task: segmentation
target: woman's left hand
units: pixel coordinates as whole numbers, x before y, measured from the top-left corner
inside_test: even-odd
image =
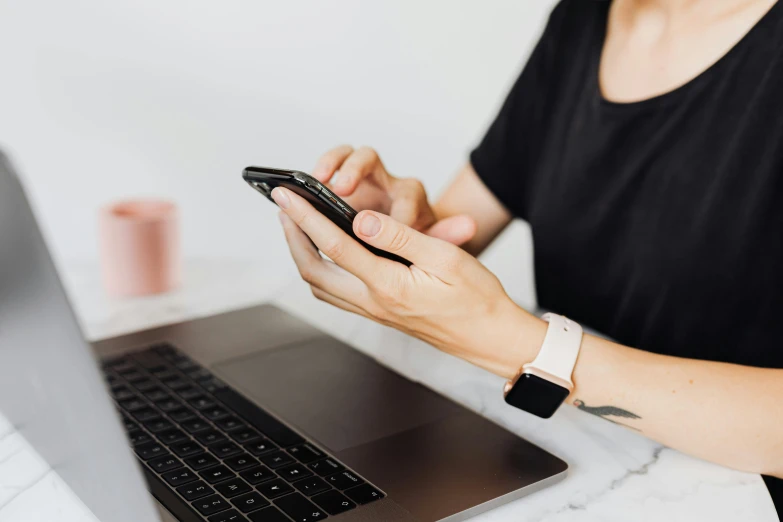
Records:
[[[460,357],[506,378],[512,378],[523,364],[533,359],[546,331],[545,323],[522,310],[508,297],[498,279],[475,258],[458,247],[445,241],[427,236],[380,213],[369,211],[360,212],[353,223],[354,233],[366,243],[404,258],[414,263],[410,267],[374,255],[311,206],[306,200],[286,189],[276,188],[271,194],[282,210],[281,219],[292,255],[302,277],[311,286],[313,294],[319,299],[419,338],[446,352]],[[332,260],[323,259],[318,249]]]

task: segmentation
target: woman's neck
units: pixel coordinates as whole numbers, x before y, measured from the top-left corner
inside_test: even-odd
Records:
[[[606,38],[603,49],[599,73],[599,81],[603,95],[610,100],[620,102],[638,101],[666,93],[690,81],[714,64],[745,36],[776,2],[776,0],[614,0],[610,8]]]
[[[618,15],[631,20],[641,17],[653,17],[673,23],[696,16],[701,17],[720,17],[754,8],[754,5],[765,5],[769,7],[774,4],[777,0],[613,0],[612,10]]]

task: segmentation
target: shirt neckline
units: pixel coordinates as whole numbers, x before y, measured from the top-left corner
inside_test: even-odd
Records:
[[[730,49],[700,73],[683,84],[663,93],[637,101],[627,102],[621,102],[609,100],[604,96],[600,86],[600,67],[603,51],[608,29],[608,18],[611,2],[606,2],[605,8],[601,18],[596,48],[591,66],[591,84],[600,106],[613,110],[638,110],[659,107],[675,101],[687,93],[708,83],[731,59],[734,55],[744,50],[757,32],[761,31],[775,20],[781,1],[777,0],[768,10]]]

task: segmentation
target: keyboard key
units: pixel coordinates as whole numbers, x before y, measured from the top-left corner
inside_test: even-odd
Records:
[[[190,433],[195,433],[203,431],[211,428],[210,424],[203,420],[198,418],[190,420],[181,423],[181,427]]]
[[[343,471],[343,472],[330,476],[326,479],[328,483],[338,489],[343,490],[363,483],[364,481],[350,471]]]
[[[312,463],[307,466],[318,475],[322,477],[328,475],[341,471],[345,468],[342,465],[330,458]]]
[[[242,512],[247,513],[267,506],[271,504],[257,492],[252,492],[236,497],[230,502]]]
[[[256,405],[230,388],[225,388],[214,392],[215,397],[234,411],[248,422],[254,427],[263,433],[274,442],[279,445],[285,447],[296,445],[305,442],[302,438],[290,429],[275,419]]]
[[[169,367],[164,364],[146,368],[147,372],[156,377],[160,374],[169,371]]]
[[[209,429],[211,430],[200,432],[194,436],[202,443],[208,445],[227,440],[225,435],[213,429]]]
[[[228,502],[217,495],[207,496],[192,503],[193,507],[200,513],[205,516],[208,516],[228,509],[231,507]]]
[[[214,493],[214,490],[203,481],[199,480],[190,484],[178,487],[177,490],[187,501],[192,501]]]
[[[110,387],[118,384],[119,380],[117,376],[107,371],[104,371],[104,377],[107,383]]]
[[[203,449],[200,445],[195,442],[191,440],[184,440],[186,441],[179,442],[170,446],[170,450],[178,456],[181,457],[187,457],[201,453]]]
[[[288,452],[298,460],[306,464],[315,461],[324,457],[324,454],[320,451],[308,444],[305,444],[300,446],[295,446],[288,449]]]
[[[172,397],[167,393],[158,387],[156,387],[144,393],[144,394],[147,399],[153,402],[157,402],[166,400]]]
[[[194,456],[185,459],[185,463],[193,469],[197,471],[210,467],[219,463],[219,461],[215,457],[207,453]]]
[[[201,367],[189,358],[183,356],[175,363],[175,367],[181,371],[186,372],[192,371]]]
[[[313,496],[311,500],[313,501],[331,515],[335,515],[347,511],[356,507],[356,504],[337,491],[333,490]]]
[[[148,380],[145,375],[138,371],[135,370],[130,372],[122,374],[122,377],[127,381],[132,384],[143,382]]]
[[[206,381],[211,379],[212,375],[210,371],[204,368],[199,368],[184,372],[188,377],[196,381]]]
[[[122,408],[131,413],[138,410],[148,407],[147,402],[139,398],[133,397],[133,398],[119,402],[119,404]]]
[[[162,353],[160,354],[173,364],[175,364],[181,361],[185,360],[189,361],[191,359],[175,347],[167,353]],[[163,344],[166,346],[171,346],[166,343]]]
[[[162,382],[169,388],[178,393],[182,396],[182,392],[189,389],[193,389],[191,384],[182,378],[178,376],[174,376],[173,378],[167,379]]]
[[[277,479],[257,485],[256,489],[269,499],[273,499],[294,491],[292,487],[280,479]]]
[[[158,371],[151,372],[152,375],[162,381],[173,380],[180,378],[179,374],[167,368],[158,372]]]
[[[149,349],[164,358],[164,359],[169,360],[180,353],[173,346],[167,343],[160,343]]]
[[[118,373],[126,373],[134,371],[137,369],[135,364],[127,358],[122,356],[104,362],[104,365],[109,368]]]
[[[196,481],[198,478],[194,472],[186,468],[182,468],[165,473],[162,476],[167,483],[173,487],[174,487]]]
[[[190,385],[187,387],[176,391],[182,399],[188,401],[202,396],[202,391]]]
[[[205,381],[200,381],[199,383],[208,393],[213,393],[226,387],[225,383],[218,379],[213,377],[211,380]]]
[[[208,449],[214,454],[220,458],[226,458],[241,453],[242,451],[238,446],[233,443],[228,441],[220,442],[208,446]]]
[[[182,423],[189,420],[196,418],[194,413],[188,409],[184,408],[180,408],[175,410],[167,411],[168,416],[173,420],[178,423]]]
[[[316,477],[312,477],[296,482],[294,485],[297,489],[306,495],[311,496],[325,491],[330,489],[328,485],[321,479]]]
[[[167,445],[170,445],[177,442],[187,439],[185,433],[180,430],[175,428],[161,432],[156,434],[157,438]]]
[[[189,400],[189,404],[193,407],[198,410],[204,410],[212,407],[216,405],[215,401],[205,396],[200,396]]]
[[[159,413],[151,408],[144,408],[132,412],[133,417],[141,422],[145,422],[153,420],[160,418]]]
[[[215,424],[220,428],[226,431],[236,430],[242,428],[247,428],[247,425],[240,421],[237,417],[229,415],[216,421]],[[204,412],[204,415],[207,416],[207,412]]]
[[[294,463],[294,459],[290,456],[282,452],[276,452],[271,454],[261,457],[262,462],[272,469],[275,469]]]
[[[149,442],[151,443],[141,444],[135,447],[135,450],[138,456],[144,460],[148,460],[152,458],[164,455],[168,453],[164,447],[160,444],[156,442]]]
[[[118,401],[122,401],[130,399],[136,396],[130,389],[125,386],[118,386],[112,387],[111,391],[114,399]]]
[[[298,522],[312,522],[319,521],[327,517],[326,513],[321,509],[299,494],[293,494],[281,498],[275,501],[276,505],[291,518]]]
[[[147,442],[152,441],[152,436],[141,430],[137,429],[129,433],[128,435],[130,443],[134,446],[146,443]]]
[[[259,462],[245,453],[241,453],[241,454],[225,459],[224,463],[229,466],[232,470],[236,471],[240,471],[248,469],[255,466],[259,465]]]
[[[359,504],[366,504],[384,497],[382,493],[381,493],[369,484],[365,484],[346,490],[345,493],[349,498]]]
[[[145,379],[145,380],[134,383],[134,386],[141,392],[145,393],[158,388],[157,384],[153,381],[149,379]]]
[[[248,520],[235,509],[231,509],[211,516],[208,519],[209,522],[245,522]]]
[[[210,484],[214,484],[221,481],[236,476],[225,465],[219,465],[214,467],[203,470],[199,472],[202,477]]]
[[[158,433],[173,428],[173,424],[169,421],[162,418],[157,418],[159,419],[154,419],[144,422],[145,427],[153,433]]]
[[[138,372],[139,369],[134,362],[129,359],[125,358],[119,358],[116,363],[110,365],[111,370],[112,370],[116,373],[124,376],[124,375],[136,372]]]
[[[261,437],[256,431],[249,428],[242,428],[233,431],[228,435],[236,441],[241,444],[252,441]]]
[[[219,419],[223,419],[231,415],[224,407],[220,406],[213,406],[201,411],[202,415],[212,421],[215,421]],[[229,426],[233,426],[235,430],[236,429],[245,425],[238,422],[234,423],[228,423]]]
[[[159,354],[150,349],[149,349],[129,354],[133,361],[140,366],[148,370],[155,369],[167,363]]]
[[[270,507],[250,513],[248,517],[251,522],[290,522],[290,519],[284,515],[276,507]]]
[[[278,449],[276,446],[269,441],[265,439],[261,439],[244,445],[245,449],[254,455],[258,456],[264,454],[269,453]]]
[[[224,481],[216,485],[215,488],[219,493],[228,498],[247,493],[253,490],[245,481],[238,478],[232,478],[232,479]]]
[[[306,468],[302,465],[298,463],[278,470],[277,472],[281,477],[290,482],[298,480],[309,477],[313,475],[312,471]]]
[[[170,455],[166,455],[168,456],[158,457],[149,461],[148,463],[152,469],[158,473],[162,473],[182,467],[182,463],[177,459]]]
[[[240,473],[240,476],[252,485],[256,485],[278,477],[272,471],[265,467],[259,466],[244,471]]]
[[[123,424],[126,431],[128,432],[132,431],[140,429],[139,428],[139,426],[129,418],[123,414],[122,419]]]
[[[161,377],[158,377],[162,383],[171,388],[171,384],[168,383],[174,383],[174,388],[185,389],[184,387],[180,388],[177,384],[181,381],[186,386],[189,388],[192,387],[190,383],[176,371],[172,371],[171,374],[165,375]]]
[[[155,402],[155,406],[165,413],[179,410],[181,407],[181,403],[173,398],[169,397]],[[188,414],[191,416],[193,414]]]

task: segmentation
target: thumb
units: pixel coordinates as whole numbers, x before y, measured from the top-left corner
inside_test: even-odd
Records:
[[[462,253],[461,249],[440,239],[428,236],[396,221],[390,217],[380,213],[371,211],[361,211],[353,221],[353,229],[357,237],[374,247],[395,254],[408,260],[417,266],[427,271],[434,270],[443,265],[444,258],[448,257],[453,254],[452,250]]]
[[[424,232],[429,236],[437,238],[459,246],[471,240],[475,235],[477,231],[477,225],[474,219],[466,215],[458,215],[445,218],[437,222]]]

